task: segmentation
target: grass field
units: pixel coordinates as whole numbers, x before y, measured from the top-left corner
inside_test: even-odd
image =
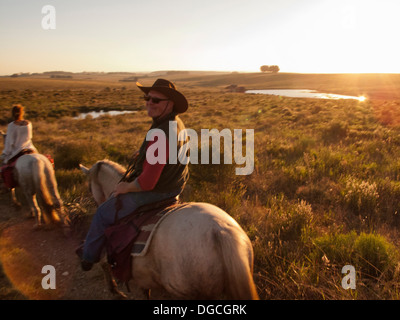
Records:
[[[235,165],[190,165],[191,177],[183,195],[183,200],[210,202],[224,209],[240,223],[252,241],[255,254],[255,279],[261,299],[398,299],[400,294],[399,278],[400,170],[400,74],[334,75],[298,74],[186,73],[168,75],[189,100],[190,108],[182,117],[187,128],[196,129],[255,129],[255,171],[249,176],[235,176]],[[26,117],[34,123],[34,142],[39,151],[53,155],[60,192],[69,210],[79,207],[79,212],[90,217],[95,208],[87,189],[83,175],[78,169],[79,162],[89,166],[100,159],[108,158],[126,166],[133,151],[138,148],[150,124],[143,107],[142,95],[133,82],[119,82],[116,76],[99,75],[91,79],[0,78],[0,129],[6,130],[12,104],[21,102],[26,108]],[[223,88],[232,84],[252,89],[286,88],[311,89],[323,92],[367,96],[367,101],[305,99],[226,92]],[[138,110],[134,115],[75,120],[71,117],[85,110]],[[357,275],[356,289],[342,289],[342,266],[354,265]],[[155,76],[138,79],[144,84],[153,84]]]

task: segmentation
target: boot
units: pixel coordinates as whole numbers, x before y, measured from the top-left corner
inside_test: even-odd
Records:
[[[94,264],[91,262],[87,261],[83,259],[83,244],[81,244],[75,251],[75,252],[78,256],[80,259],[81,264],[81,268],[83,271],[87,271],[91,270]]]

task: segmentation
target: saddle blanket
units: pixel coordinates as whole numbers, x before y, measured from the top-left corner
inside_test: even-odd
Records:
[[[16,162],[19,159],[15,159],[14,161],[8,164],[2,166],[0,170],[1,170],[1,172],[2,178],[4,183],[7,188],[12,189],[16,187],[18,187],[18,181],[15,179],[14,174],[14,169]]]
[[[133,257],[144,256],[147,252],[154,233],[160,223],[170,214],[176,210],[186,205],[187,203],[179,204],[176,198],[164,200],[150,206],[142,206],[131,214],[123,218],[116,223],[105,230],[107,258],[108,262],[111,266],[111,270],[115,278],[123,282],[129,281],[132,277],[132,261]]]
[[[135,217],[134,222],[144,221],[137,225],[138,229],[138,235],[132,246],[131,254],[133,257],[138,256],[144,256],[147,252],[155,231],[161,222],[170,214],[178,209],[183,208],[186,204],[184,203],[178,203],[170,206],[166,208],[161,211],[155,213],[156,210],[147,211],[140,213]]]

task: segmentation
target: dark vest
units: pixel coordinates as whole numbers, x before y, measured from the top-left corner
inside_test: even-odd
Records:
[[[189,177],[188,164],[181,164],[179,161],[178,156],[176,156],[176,164],[172,163],[170,157],[163,169],[159,179],[155,187],[152,191],[154,192],[165,193],[177,191],[182,191]],[[140,148],[138,157],[132,167],[127,169],[130,171],[123,180],[124,181],[130,182],[137,178],[143,172],[143,165],[146,158],[146,148],[149,142],[145,138]],[[169,141],[169,121],[176,121],[177,125],[177,138],[180,132],[186,128],[181,120],[176,113],[172,113],[159,122],[154,119],[150,129],[161,129],[165,134],[167,140]],[[178,155],[180,148],[188,141],[177,141],[176,155]]]

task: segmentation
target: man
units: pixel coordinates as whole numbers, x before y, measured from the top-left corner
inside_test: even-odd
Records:
[[[150,87],[146,87],[137,82],[137,86],[145,93],[144,98],[146,102],[147,114],[153,121],[150,129],[158,129],[163,131],[166,139],[149,141],[145,138],[134,161],[128,168],[121,182],[117,184],[115,191],[111,197],[99,206],[94,216],[83,246],[83,252],[77,251],[78,255],[81,255],[81,265],[83,270],[90,270],[94,264],[100,260],[105,241],[105,229],[114,223],[118,198],[120,206],[118,213],[118,219],[122,218],[130,214],[140,206],[178,196],[183,190],[188,179],[189,173],[187,164],[182,164],[178,161],[169,161],[169,138],[171,133],[174,137],[178,137],[180,132],[185,129],[184,124],[177,114],[186,112],[189,104],[183,94],[178,91],[173,83],[164,79],[159,79]],[[146,158],[147,151],[155,142],[164,144],[165,154],[158,155],[162,160],[155,163]],[[169,133],[170,121],[176,121],[177,132]],[[185,142],[177,140],[175,144],[178,152]]]

